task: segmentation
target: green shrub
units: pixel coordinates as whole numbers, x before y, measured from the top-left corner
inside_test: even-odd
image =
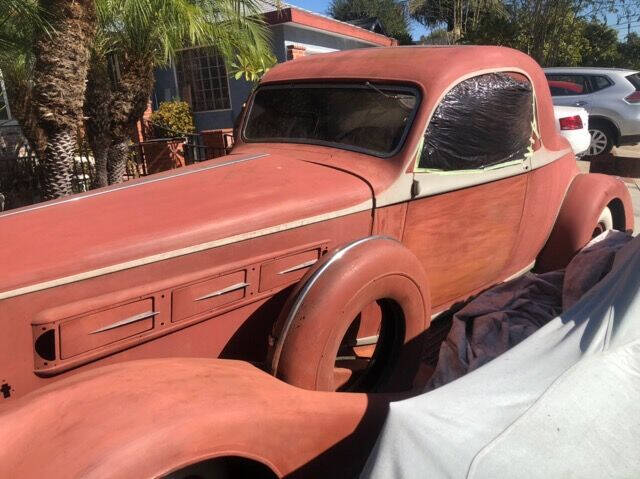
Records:
[[[151,120],[156,131],[156,136],[163,137],[171,136],[195,132],[193,117],[189,104],[185,101],[169,101],[161,102],[157,110],[152,113]]]

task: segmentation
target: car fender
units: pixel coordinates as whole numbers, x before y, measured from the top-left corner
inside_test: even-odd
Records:
[[[124,362],[87,371],[33,392],[4,407],[0,414],[0,427],[5,435],[0,453],[0,477],[40,478],[45,477],[80,477],[84,478],[127,477],[146,478],[159,477],[210,458],[236,456],[263,463],[279,477],[305,471],[318,477],[351,470],[353,477],[364,463],[382,424],[388,402],[383,396],[372,398],[359,394],[311,392],[290,386],[245,362],[202,358],[173,358]]]
[[[589,242],[600,215],[605,207],[610,207],[613,216],[614,228],[623,231],[632,232],[634,225],[633,207],[630,194],[624,182],[619,178],[601,174],[580,174],[573,179],[568,189],[551,233],[545,245],[537,258],[535,270],[539,273],[564,268],[577,252]]]
[[[426,273],[417,257],[396,239],[382,236],[370,236],[353,242],[326,255],[308,272],[291,294],[274,326],[269,358],[272,373],[289,384],[312,390],[333,390],[335,359],[342,339],[355,318],[370,304],[378,301],[382,310],[382,327],[379,341],[387,341],[383,347],[386,354],[377,357],[376,364],[379,368],[366,390],[402,391],[412,388],[422,351],[422,337],[430,322],[430,297]]]

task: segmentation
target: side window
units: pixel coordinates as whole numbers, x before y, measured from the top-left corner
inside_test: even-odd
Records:
[[[612,84],[610,80],[607,77],[603,76],[592,76],[591,79],[592,87],[592,91],[595,92],[603,89],[606,88]]]
[[[520,75],[505,73],[491,73],[464,80],[447,93],[436,109],[425,134],[425,140],[418,167],[423,168],[449,171],[479,169],[515,160],[522,160],[531,146],[533,118],[533,93],[531,85],[526,78]]]
[[[557,75],[549,74],[547,77],[552,96],[565,96],[586,94],[590,92],[587,77],[582,75]]]

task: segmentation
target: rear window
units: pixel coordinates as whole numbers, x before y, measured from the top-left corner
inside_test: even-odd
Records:
[[[395,154],[401,147],[413,120],[419,101],[418,91],[409,87],[391,87],[366,83],[358,85],[284,85],[260,87],[254,97],[244,131],[244,137],[247,141],[305,143],[331,146],[363,152],[383,157]]]
[[[612,84],[610,80],[607,77],[603,76],[593,76],[591,77],[592,83],[592,91],[594,92],[599,91],[605,88],[606,88]]]
[[[635,74],[628,75],[626,78],[634,87],[636,91],[640,91],[640,73],[633,73]]]

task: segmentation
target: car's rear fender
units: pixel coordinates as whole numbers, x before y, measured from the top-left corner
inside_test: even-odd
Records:
[[[536,271],[543,272],[565,267],[571,259],[591,238],[599,217],[606,206],[611,210],[613,218],[613,228],[623,231],[632,232],[634,225],[633,207],[630,194],[624,182],[619,178],[601,174],[582,174],[576,176],[572,181],[567,192],[552,231],[536,262]]]

